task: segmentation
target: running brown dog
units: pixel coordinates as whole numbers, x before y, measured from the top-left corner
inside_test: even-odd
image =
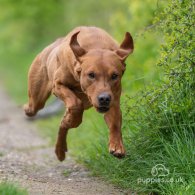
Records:
[[[85,110],[93,106],[99,112],[104,114],[104,118],[110,130],[109,139],[109,152],[115,156],[120,158],[125,156],[125,150],[123,145],[121,129],[122,117],[120,106],[121,84],[121,79],[125,69],[125,61],[129,54],[133,52],[134,47],[131,35],[127,32],[123,41],[120,46],[118,44],[108,33],[101,29],[96,27],[77,27],[65,37],[58,39],[53,43],[44,49],[41,53],[37,55],[30,68],[28,76],[28,90],[29,102],[23,107],[27,116],[34,116],[37,112],[37,111],[44,107],[46,101],[50,95],[52,93],[63,101],[66,107],[66,112],[60,124],[57,142],[55,152],[59,160],[62,161],[65,159],[65,152],[67,152],[67,147],[66,138],[68,129],[78,127],[81,123],[84,110]]]

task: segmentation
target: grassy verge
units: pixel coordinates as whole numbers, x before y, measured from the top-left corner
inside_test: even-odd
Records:
[[[0,183],[0,194],[3,195],[26,195],[28,194],[26,190],[19,187],[13,184],[9,183]]]

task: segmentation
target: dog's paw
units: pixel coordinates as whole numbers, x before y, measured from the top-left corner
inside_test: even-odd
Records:
[[[110,154],[111,154],[116,157],[119,158],[124,158],[125,156],[125,150],[123,145],[122,142],[110,142],[109,146],[109,150]]]
[[[30,108],[28,104],[25,104],[23,107],[24,110],[26,115],[30,117],[34,116],[36,113]]]
[[[63,161],[65,158],[65,154],[66,150],[64,148],[56,146],[55,152],[57,157],[59,161]]]

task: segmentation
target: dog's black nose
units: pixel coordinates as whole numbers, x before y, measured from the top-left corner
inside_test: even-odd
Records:
[[[105,93],[100,94],[98,97],[99,106],[103,106],[101,107],[105,106],[109,106],[111,100],[111,96],[107,93],[103,92]]]

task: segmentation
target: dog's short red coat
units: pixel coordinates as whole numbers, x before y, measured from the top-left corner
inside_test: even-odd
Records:
[[[109,150],[115,157],[123,157],[125,153],[122,141],[121,127],[122,119],[120,108],[121,80],[125,67],[124,61],[133,50],[133,40],[130,34],[127,32],[123,41],[120,47],[118,44],[110,35],[100,28],[92,27],[77,27],[65,37],[58,39],[53,43],[44,49],[41,53],[37,55],[30,68],[28,78],[28,88],[29,102],[24,107],[25,113],[29,116],[36,115],[37,111],[44,107],[46,101],[50,94],[52,93],[61,99],[64,103],[66,107],[66,112],[61,122],[55,151],[57,156],[60,161],[64,160],[67,149],[66,138],[68,129],[77,127],[82,121],[82,117],[84,110],[94,106],[99,112],[98,96],[102,93],[107,93],[111,98],[108,110],[104,115],[105,120],[110,130],[109,143]]]

